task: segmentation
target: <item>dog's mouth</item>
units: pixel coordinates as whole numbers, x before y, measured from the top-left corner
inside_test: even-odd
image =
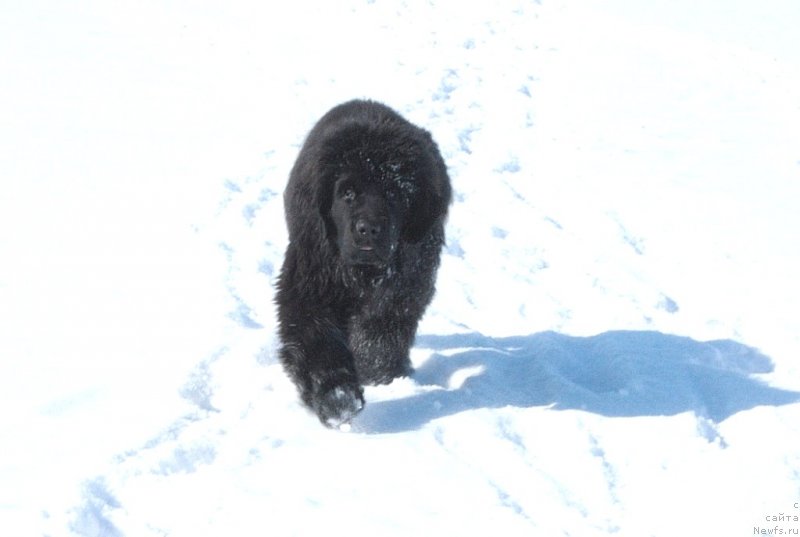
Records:
[[[373,244],[353,244],[345,257],[351,265],[364,265],[368,266],[381,267],[386,265],[391,255],[392,248],[382,246]]]

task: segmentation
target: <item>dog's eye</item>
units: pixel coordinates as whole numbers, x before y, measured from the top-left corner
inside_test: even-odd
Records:
[[[351,202],[355,200],[356,196],[355,192],[352,188],[348,188],[344,190],[342,194],[342,198],[347,202]]]

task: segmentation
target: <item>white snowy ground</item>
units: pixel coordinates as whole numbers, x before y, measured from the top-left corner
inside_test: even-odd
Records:
[[[0,527],[3,535],[70,536],[354,535],[650,536],[800,534],[800,336],[798,329],[800,254],[800,5],[795,0],[519,1],[485,3],[346,0],[342,2],[12,2],[0,9]],[[276,360],[272,290],[286,240],[280,194],[304,134],[328,107],[356,96],[382,100],[433,132],[450,167],[455,192],[438,289],[414,348],[415,377],[367,391],[368,405],[349,433],[326,430],[300,406]]]

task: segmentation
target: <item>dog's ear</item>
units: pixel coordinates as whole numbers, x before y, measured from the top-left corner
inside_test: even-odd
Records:
[[[419,168],[417,180],[419,188],[413,194],[403,230],[403,237],[406,241],[414,243],[422,240],[429,230],[446,215],[451,199],[451,189],[446,167],[435,143],[426,131],[427,140],[430,144],[426,148],[426,159],[427,165]]]
[[[304,149],[292,169],[288,185],[284,195],[284,206],[291,240],[300,239],[311,242],[319,247],[328,240],[332,222],[329,215],[332,198],[332,185],[325,177],[325,167],[321,165],[316,151],[312,147]]]
[[[321,237],[330,242],[336,241],[337,233],[331,214],[335,184],[334,178],[320,170],[319,180],[316,184],[317,187],[314,193],[315,197],[314,201],[315,211],[317,218],[317,224],[320,228]]]

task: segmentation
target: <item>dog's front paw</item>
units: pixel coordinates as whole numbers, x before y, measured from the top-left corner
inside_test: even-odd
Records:
[[[337,428],[349,423],[351,419],[363,409],[364,405],[363,390],[355,379],[338,379],[323,383],[313,396],[310,404],[322,423],[328,427]]]

